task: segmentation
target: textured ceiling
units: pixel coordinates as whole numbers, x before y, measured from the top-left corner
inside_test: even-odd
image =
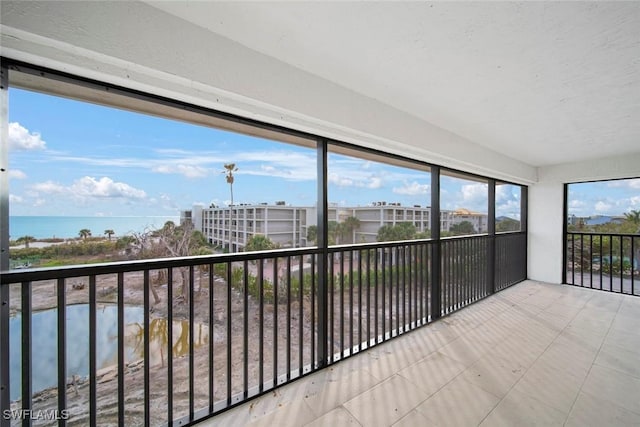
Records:
[[[148,2],[157,8],[270,56],[377,100],[467,138],[479,144],[534,166],[541,166],[608,156],[640,152],[640,2],[593,3],[575,2],[472,2],[468,3],[446,2],[321,2],[191,2]]]

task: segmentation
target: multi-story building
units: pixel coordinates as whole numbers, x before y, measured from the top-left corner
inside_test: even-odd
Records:
[[[457,224],[461,223],[465,221],[472,224],[476,233],[484,233],[488,232],[488,216],[486,213],[474,212],[464,208],[460,208],[452,213],[453,220],[453,224]],[[442,229],[445,230],[444,226]]]
[[[306,223],[307,219],[305,207],[287,206],[279,202],[273,205],[264,204],[254,205],[238,205],[231,207],[218,207],[204,208],[200,206],[194,206],[190,216],[196,230],[201,230],[210,243],[227,248],[231,245],[230,251],[241,251],[252,236],[259,235],[265,235],[273,242],[283,248],[301,246],[306,239]],[[189,219],[188,210],[181,218]],[[304,234],[305,239],[301,239]]]
[[[257,205],[252,204],[229,207],[214,207],[206,208],[197,205],[191,210],[181,211],[181,223],[190,221],[197,230],[201,230],[210,243],[227,248],[231,242],[231,251],[242,250],[253,235],[264,235],[281,247],[301,247],[315,245],[315,241],[309,239],[309,229],[317,223],[317,207],[288,206],[281,202],[271,205],[264,203]],[[431,208],[417,205],[406,207],[398,203],[376,202],[369,206],[349,207],[330,206],[328,210],[328,222],[345,223],[350,216],[358,219],[358,225],[335,241],[342,244],[375,242],[380,228],[386,225],[394,226],[400,223],[408,222],[414,225],[418,233],[428,232],[431,228],[430,220]],[[441,230],[449,230],[456,217],[453,211],[440,211]]]

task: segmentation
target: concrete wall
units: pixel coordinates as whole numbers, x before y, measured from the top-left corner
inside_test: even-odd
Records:
[[[563,279],[562,267],[563,229],[563,184],[568,183],[634,177],[640,177],[640,154],[626,156],[605,158],[595,161],[564,164],[556,165],[539,169],[539,182],[529,187],[529,201],[528,270],[529,278],[552,283],[561,283]]]

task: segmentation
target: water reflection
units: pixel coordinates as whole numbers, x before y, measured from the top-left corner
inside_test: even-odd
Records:
[[[57,385],[57,309],[32,313],[32,390],[36,392]],[[89,370],[89,304],[69,305],[66,311],[67,331],[66,329],[67,378],[74,376],[87,377]],[[118,326],[118,314],[116,305],[100,305],[97,311],[96,350],[96,358],[98,370],[117,366]],[[125,364],[144,358],[144,311],[142,307],[128,306],[124,308],[125,330],[124,334],[125,356]],[[11,400],[19,399],[21,391],[21,314],[10,319],[10,334]],[[163,318],[155,318],[150,321],[149,329],[150,345],[149,366],[165,365],[169,349],[168,340],[168,320]],[[173,341],[170,349],[174,358],[187,355],[189,350],[189,322],[185,320],[172,321]],[[198,347],[207,344],[209,339],[209,329],[207,324],[194,324],[194,347]]]
[[[155,318],[150,321],[149,328],[150,352],[150,359],[151,367],[158,364],[165,365],[165,356],[168,346],[168,320],[163,318]],[[185,320],[180,321],[173,321],[173,327],[172,331],[173,337],[172,353],[174,358],[189,354],[189,322]],[[132,323],[125,326],[125,343],[128,347],[133,349],[134,354],[141,360],[144,355],[144,325],[141,323]],[[194,328],[194,347],[197,348],[208,343],[209,334],[207,325],[195,323]]]

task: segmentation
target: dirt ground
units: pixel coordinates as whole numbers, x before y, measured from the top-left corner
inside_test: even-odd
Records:
[[[194,320],[200,335],[194,336],[195,350],[193,356],[193,394],[195,411],[208,407],[211,395],[210,378],[213,382],[213,402],[219,402],[258,385],[261,377],[266,384],[274,378],[274,360],[277,356],[277,375],[281,376],[303,365],[312,364],[311,344],[315,337],[310,296],[294,294],[287,305],[285,288],[280,290],[280,304],[264,304],[261,314],[259,303],[251,296],[247,296],[247,318],[245,322],[245,297],[241,291],[232,288],[229,294],[226,280],[214,275],[213,288],[209,290],[209,277],[206,271],[196,275],[193,304]],[[172,346],[173,362],[172,388],[168,383],[168,341],[160,362],[149,368],[149,398],[151,425],[167,424],[168,397],[172,395],[173,419],[188,415],[190,387],[188,337],[183,328],[180,334],[174,333]],[[359,299],[357,291],[342,290],[336,285],[330,317],[333,321],[334,352],[367,339],[358,332],[367,333],[367,318],[373,338],[375,290],[363,288]],[[125,366],[125,420],[127,425],[144,425],[144,364],[141,359],[132,361]],[[118,426],[118,388],[117,365],[99,369],[97,376],[97,401],[99,425]],[[67,402],[70,415],[69,426],[87,425],[89,413],[89,377],[67,378]],[[57,285],[54,280],[32,283],[32,306],[34,311],[57,307]],[[151,271],[150,278],[157,298],[151,293],[149,297],[151,302],[150,316],[153,320],[166,318],[168,309],[166,280]],[[124,304],[142,306],[144,297],[142,272],[124,275]],[[117,304],[117,275],[105,275],[96,277],[97,303]],[[88,303],[88,278],[79,278],[66,281],[66,304]],[[188,320],[189,305],[181,295],[181,276],[176,268],[174,275],[173,321]],[[33,410],[57,409],[57,388],[50,388],[33,394]],[[396,303],[394,299],[392,315],[378,307],[378,334],[382,329],[382,319],[386,317],[388,332],[390,318],[396,323]],[[16,284],[11,287],[11,313],[20,312],[20,285]],[[247,376],[245,385],[245,323],[247,328]],[[213,301],[213,324],[209,325],[210,301]],[[395,291],[384,293],[387,300],[398,296]],[[379,307],[382,299],[382,288],[378,288]],[[50,421],[33,423],[37,425],[56,424]],[[229,315],[231,320],[231,333],[227,333]],[[18,401],[12,405],[18,409],[22,403]],[[367,312],[367,297],[371,308]],[[403,304],[404,308],[406,314],[409,306]]]

